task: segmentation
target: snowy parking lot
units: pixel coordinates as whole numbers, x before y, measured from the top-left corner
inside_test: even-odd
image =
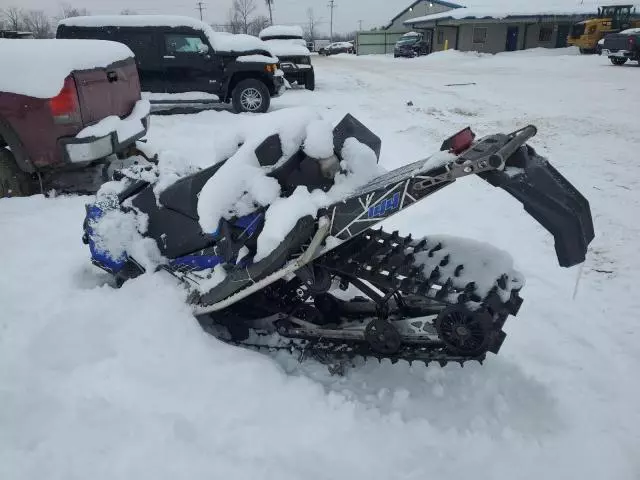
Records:
[[[539,134],[530,142],[589,199],[597,233],[583,266],[566,269],[558,267],[551,238],[509,195],[476,178],[465,179],[394,217],[387,223],[405,235],[450,234],[483,240],[509,252],[526,278],[521,311],[505,325],[507,338],[498,356],[490,355],[484,364],[432,366],[368,362],[350,369],[344,377],[332,376],[322,365],[283,354],[271,357],[224,344],[202,332],[185,305],[181,290],[163,276],[145,275],[117,290],[108,285],[108,276],[90,264],[88,250],[81,240],[86,197],[0,199],[0,469],[0,478],[13,480],[132,479],[422,479],[638,479],[640,475],[640,343],[639,339],[640,223],[640,122],[640,65],[612,66],[606,57],[581,56],[564,49],[484,55],[451,51],[414,59],[351,56],[315,57],[316,91],[294,89],[272,102],[272,113],[260,116],[209,110],[195,115],[153,116],[148,138],[168,173],[209,165],[221,159],[232,146],[294,108],[300,116],[310,109],[334,123],[350,112],[382,138],[381,164],[389,170],[435,153],[444,139],[468,125],[480,136],[535,124]]]

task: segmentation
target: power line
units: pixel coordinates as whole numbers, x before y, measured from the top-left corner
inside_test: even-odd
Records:
[[[197,7],[195,7],[199,10],[200,18],[201,22],[203,19],[203,9],[206,9],[206,7],[202,1],[198,1],[197,3],[196,1]]]
[[[330,0],[328,5],[330,9],[331,13],[330,26],[330,41],[333,42],[333,11],[335,7],[336,9],[335,0]]]

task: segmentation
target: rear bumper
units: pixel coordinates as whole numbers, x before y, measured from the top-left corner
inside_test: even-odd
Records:
[[[281,96],[286,90],[284,71],[280,70],[274,74],[273,79],[274,91],[270,93],[273,98]],[[277,73],[281,71],[283,73]]]
[[[602,56],[615,57],[632,59],[634,56],[632,52],[625,50],[611,50],[603,48],[602,51]]]
[[[145,100],[139,102],[129,116],[120,121],[128,123],[128,128],[119,130],[128,132],[125,138],[121,138],[118,129],[114,127],[111,131],[106,131],[102,134],[85,136],[79,134],[75,137],[63,138],[59,140],[66,163],[77,164],[82,164],[105,158],[110,155],[124,151],[138,140],[144,137],[148,131],[149,123],[149,113],[148,109],[143,109],[144,114],[140,115],[138,105],[142,102],[148,102]]]

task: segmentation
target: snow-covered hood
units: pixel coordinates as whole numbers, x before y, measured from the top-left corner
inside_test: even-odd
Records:
[[[212,27],[206,23],[190,17],[167,15],[95,15],[67,18],[60,21],[58,25],[85,27],[99,27],[103,26],[124,27],[147,27],[160,26],[177,28],[182,27],[187,27],[202,31],[207,37],[211,45],[216,52],[239,53],[258,53],[272,55],[266,43],[256,37],[242,34],[232,34],[214,31]]]
[[[273,54],[279,57],[294,56],[310,56],[310,51],[306,47],[299,44],[297,40],[292,40],[274,39],[263,41],[266,43]]]
[[[113,63],[134,57],[133,52],[122,43],[100,40],[27,39],[12,40],[0,39],[0,63],[2,70],[0,77],[0,92],[7,92],[39,98],[51,98],[57,95],[62,88],[66,77],[74,71],[106,67]]]

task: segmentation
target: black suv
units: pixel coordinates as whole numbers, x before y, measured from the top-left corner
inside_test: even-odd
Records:
[[[259,38],[267,44],[271,52],[278,57],[282,71],[289,82],[304,85],[307,90],[315,90],[315,75],[314,68],[311,62],[310,53],[305,40],[303,30],[298,26],[274,25],[266,28],[259,33]]]
[[[421,33],[409,32],[398,39],[394,48],[394,58],[401,57],[406,57],[411,58],[423,55],[427,55],[429,52],[429,44]]]
[[[114,15],[102,16],[72,17],[62,20],[58,26],[56,37],[70,39],[98,39],[115,41],[127,45],[135,55],[142,91],[154,93],[170,93],[203,92],[216,95],[222,103],[232,103],[235,112],[267,112],[271,98],[281,95],[285,90],[283,74],[266,44],[257,38],[246,35],[233,35],[216,32],[206,23],[188,17],[155,15]]]

